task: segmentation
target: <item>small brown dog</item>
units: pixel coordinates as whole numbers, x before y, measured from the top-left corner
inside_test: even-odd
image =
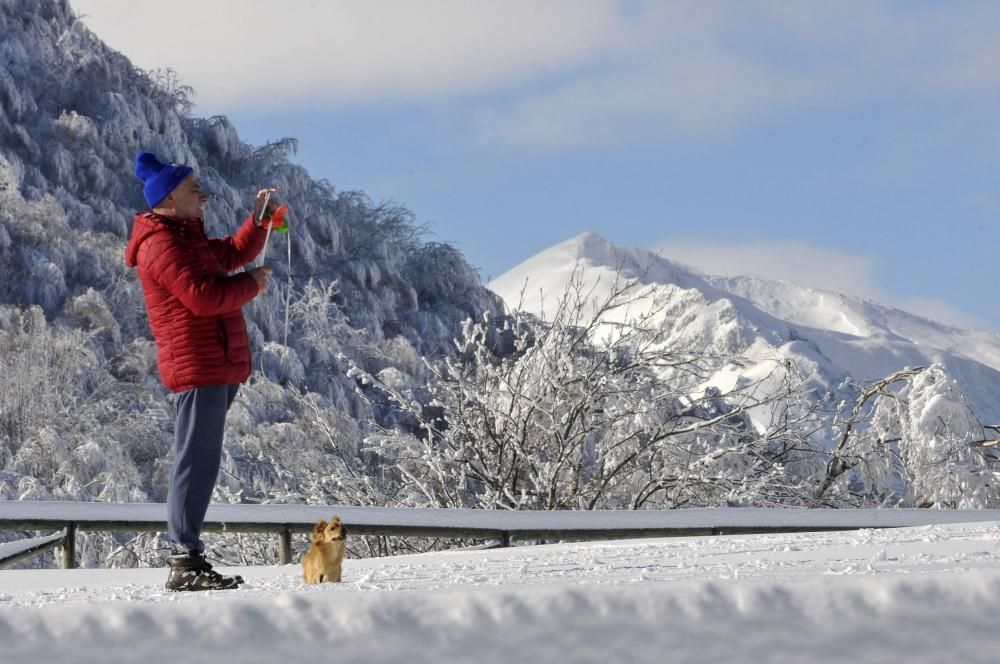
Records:
[[[301,558],[305,583],[341,582],[342,562],[345,554],[346,528],[342,523],[339,515],[335,515],[329,523],[322,520],[315,525],[314,530],[311,534],[311,545],[309,551]]]

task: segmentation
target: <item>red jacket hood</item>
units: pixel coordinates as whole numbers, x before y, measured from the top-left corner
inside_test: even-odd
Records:
[[[154,234],[165,230],[169,230],[171,226],[181,225],[186,226],[198,223],[199,219],[181,220],[168,219],[151,212],[147,211],[136,213],[134,220],[131,236],[125,251],[125,261],[127,266],[136,268],[139,249],[143,242]]]

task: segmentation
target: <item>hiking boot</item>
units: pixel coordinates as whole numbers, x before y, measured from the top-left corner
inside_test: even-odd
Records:
[[[212,565],[207,562],[202,554],[172,555],[169,560],[170,572],[164,588],[173,591],[192,591],[234,589],[244,582],[243,578],[239,575],[225,576],[213,570]]]

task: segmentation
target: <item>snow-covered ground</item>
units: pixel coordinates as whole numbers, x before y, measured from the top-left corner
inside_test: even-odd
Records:
[[[1000,647],[1000,523],[977,523],[849,532],[685,538],[548,545],[346,561],[343,584],[302,587],[297,566],[239,569],[249,582],[240,590],[188,595],[163,592],[164,569],[0,571],[0,659],[4,662],[213,661],[274,662],[283,657],[329,661],[622,662],[626,661],[853,662],[993,662]]]

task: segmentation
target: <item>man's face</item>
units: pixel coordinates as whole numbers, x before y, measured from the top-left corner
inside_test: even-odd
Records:
[[[194,218],[202,216],[202,209],[208,198],[201,188],[197,179],[193,173],[187,176],[171,193],[164,201],[161,206],[174,208],[176,216],[180,218]]]

